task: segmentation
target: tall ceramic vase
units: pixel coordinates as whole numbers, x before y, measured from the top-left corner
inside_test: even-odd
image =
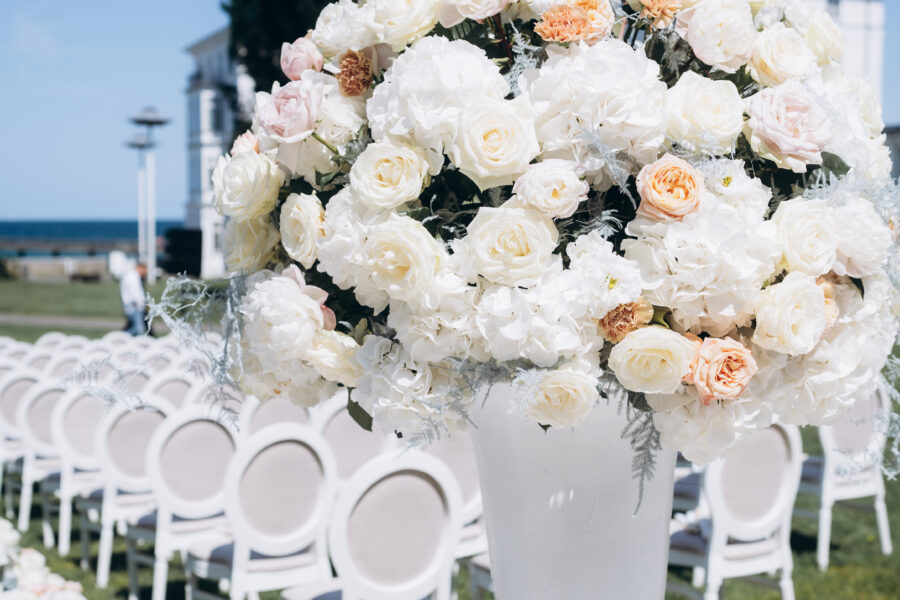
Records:
[[[574,429],[551,429],[546,432],[516,410],[510,411],[513,389],[510,385],[496,385],[484,403],[472,408],[470,415],[475,426],[472,431],[479,470],[495,594],[499,600],[661,600],[664,596],[668,551],[668,532],[673,492],[674,452],[662,451],[653,477],[645,486],[642,505],[637,513],[638,485],[631,473],[633,452],[627,439],[620,438],[627,421],[614,404],[596,406],[584,424]]]

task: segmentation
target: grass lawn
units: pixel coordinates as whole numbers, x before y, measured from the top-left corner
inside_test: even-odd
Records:
[[[69,335],[81,335],[90,339],[96,339],[101,337],[106,334],[110,330],[103,329],[52,327],[24,325],[4,324],[0,324],[0,336],[7,336],[22,341],[31,343],[35,341],[45,333],[52,331],[57,331]]]
[[[122,317],[122,310],[118,283],[36,283],[14,280],[0,280],[0,313],[14,314],[117,318]],[[157,282],[149,290],[154,298],[158,298],[165,286],[165,282]]]

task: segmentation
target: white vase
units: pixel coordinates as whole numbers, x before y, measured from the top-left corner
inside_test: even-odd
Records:
[[[632,476],[633,449],[621,435],[628,421],[614,403],[595,406],[585,423],[574,429],[551,429],[546,432],[516,409],[511,411],[513,388],[509,385],[495,385],[485,402],[471,408],[472,433],[479,469],[495,594],[501,600],[551,600],[568,599],[660,600],[664,597],[668,552],[668,529],[672,502],[675,453],[667,450],[660,451],[653,478],[645,484],[642,504],[635,515],[638,499],[638,482]]]

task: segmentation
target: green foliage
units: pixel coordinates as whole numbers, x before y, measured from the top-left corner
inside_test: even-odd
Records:
[[[372,431],[373,417],[366,412],[360,405],[352,400],[348,400],[348,412],[355,422],[366,431]]]

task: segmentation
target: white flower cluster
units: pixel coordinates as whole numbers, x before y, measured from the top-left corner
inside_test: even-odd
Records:
[[[13,564],[4,571],[3,584],[4,591],[0,592],[0,598],[7,600],[85,600],[80,583],[66,580],[61,576],[51,572],[47,566],[45,557],[39,551],[29,548],[18,550],[13,547],[8,547],[7,552]],[[0,520],[0,529],[5,533],[14,529],[8,521]]]

